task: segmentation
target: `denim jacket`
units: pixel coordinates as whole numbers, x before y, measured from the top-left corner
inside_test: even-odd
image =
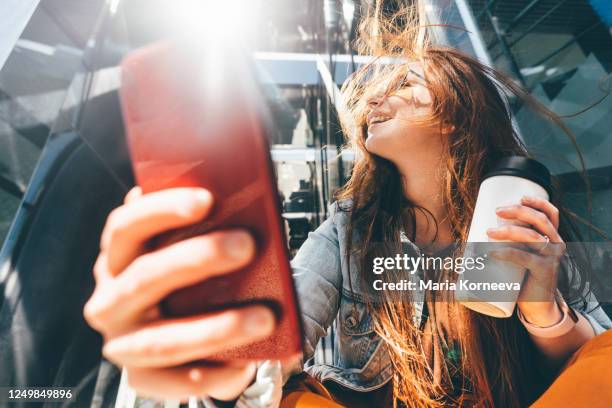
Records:
[[[254,384],[240,397],[237,407],[277,407],[280,401],[282,385],[290,374],[302,369],[322,382],[333,381],[355,391],[370,391],[384,386],[392,378],[392,365],[382,340],[373,330],[371,315],[367,313],[356,260],[351,256],[349,269],[347,263],[345,242],[351,213],[342,209],[347,203],[335,203],[330,206],[330,216],[306,240],[292,261],[292,267],[303,319],[305,335],[304,366],[284,367],[269,361],[262,364]],[[599,334],[612,327],[612,322],[591,293],[579,310],[593,326],[595,333]],[[333,347],[333,364],[312,364],[312,359],[316,345],[321,337],[326,335],[327,329],[336,320],[337,333]],[[423,292],[414,291],[413,295],[417,324],[421,319]],[[401,234],[404,251],[414,250],[419,255],[420,249]],[[349,270],[351,275],[352,292],[349,284]],[[359,239],[357,232],[354,239]]]
[[[365,392],[377,389],[386,384],[392,377],[392,365],[381,338],[374,332],[371,317],[366,310],[356,260],[351,256],[350,270],[347,264],[345,243],[350,219],[350,212],[340,209],[345,203],[335,203],[330,206],[330,215],[307,239],[291,262],[303,320],[305,346],[303,360],[281,366],[278,361],[260,362],[255,381],[238,399],[236,407],[263,408],[273,408],[279,405],[282,393],[282,387],[290,375],[303,370],[323,383],[332,381],[352,390]],[[337,329],[332,354],[334,358],[333,364],[314,364],[312,358],[317,344],[335,320]],[[597,307],[597,300],[591,297],[580,312],[584,314],[598,334],[612,327],[612,322],[603,310]],[[423,303],[423,294],[415,290],[413,294],[416,323],[420,322]],[[420,254],[419,248],[402,235],[404,251],[413,250]],[[216,406],[209,401],[204,401],[204,405],[211,408]],[[349,270],[351,275],[352,291],[349,285]],[[359,239],[358,233],[355,233],[355,240]]]

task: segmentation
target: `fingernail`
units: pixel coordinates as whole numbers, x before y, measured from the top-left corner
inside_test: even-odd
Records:
[[[249,333],[258,334],[269,333],[272,329],[274,325],[274,317],[271,311],[268,310],[263,307],[258,307],[248,310],[246,313],[243,324],[244,330]]]
[[[501,206],[496,208],[496,213],[499,212],[501,212],[513,209],[515,207],[513,206]]]
[[[532,201],[532,198],[528,196],[523,196],[521,200],[524,202],[528,202]]]
[[[241,231],[234,231],[236,232],[231,232],[225,235],[223,239],[223,245],[225,250],[228,255],[234,258],[239,259],[244,259],[250,252],[253,246],[253,242],[250,236],[247,232]]]
[[[185,202],[179,210],[183,216],[190,218],[197,214],[201,212],[205,207],[212,199],[212,195],[206,190],[197,190],[193,192],[189,192],[189,195],[185,197]]]
[[[201,205],[207,204],[212,200],[212,196],[211,193],[206,190],[200,189],[195,192],[195,198],[198,204]]]
[[[487,233],[493,233],[498,232],[501,230],[498,228],[492,227],[487,229]]]

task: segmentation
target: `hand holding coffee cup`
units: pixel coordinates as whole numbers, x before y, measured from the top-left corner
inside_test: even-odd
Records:
[[[491,255],[497,259],[507,261],[524,268],[527,272],[517,302],[518,307],[526,320],[538,326],[545,327],[553,325],[561,319],[562,315],[554,300],[556,291],[559,266],[565,253],[565,245],[557,230],[559,225],[559,210],[547,200],[537,197],[526,196],[521,199],[520,204],[497,208],[496,216],[515,223],[487,230],[487,234],[492,239],[521,243],[531,250],[526,250],[509,247],[493,251]]]
[[[474,293],[459,289],[455,295],[465,306],[482,313],[497,317],[510,317],[517,303],[524,316],[529,322],[542,326],[551,325],[560,319],[560,313],[554,301],[557,281],[557,269],[564,252],[563,241],[557,232],[559,217],[557,208],[549,202],[550,174],[542,164],[526,157],[512,156],[501,160],[492,171],[487,174],[481,185],[468,237],[468,252],[471,244],[475,248],[482,243],[493,242],[508,242],[508,245],[497,245],[490,251],[485,270],[477,275],[469,272],[459,278],[484,280],[488,282],[521,284],[520,291],[507,291],[497,300],[495,294]],[[494,244],[481,244],[491,250]]]

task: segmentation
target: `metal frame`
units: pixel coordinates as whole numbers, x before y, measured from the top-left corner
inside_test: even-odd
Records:
[[[514,27],[527,16],[529,12],[535,8],[542,0],[533,0],[522,9],[502,31],[503,35],[505,35]],[[492,48],[498,41],[494,41],[486,45],[488,49]],[[489,7],[485,12],[490,11]]]
[[[560,0],[521,33],[519,36],[509,43],[505,37],[508,31],[515,27],[521,21],[536,7],[540,4],[541,0],[533,0],[524,7],[503,30],[495,20],[490,10],[490,5],[496,1],[492,0],[478,16],[486,14],[490,20],[496,36],[495,40],[486,45],[489,50],[498,43],[502,50],[492,58],[493,62],[503,55],[507,58],[510,63],[512,72],[525,84],[519,68],[512,54],[511,48],[518,43],[537,28],[543,21],[568,2],[565,0]],[[576,34],[568,41],[556,50],[542,58],[530,66],[538,66],[562,52],[592,30],[603,23],[599,21]]]
[[[543,15],[539,18],[524,31],[523,31],[519,37],[515,39],[507,45],[510,49],[519,42],[536,28],[541,23],[547,18],[551,15],[559,8],[567,2],[567,0],[561,0],[552,7]],[[502,55],[504,54],[501,52],[492,57],[494,61]]]
[[[482,10],[475,16],[476,20],[478,20],[487,13],[486,12],[486,11],[491,9],[497,2],[497,0],[489,0],[485,5],[484,9]]]
[[[583,36],[595,28],[603,24],[602,20],[588,27],[577,34],[570,40],[568,41],[559,48],[541,59],[537,62],[531,65],[533,66],[537,66],[542,64],[557,55],[576,42]]]
[[[476,20],[466,0],[455,0],[455,4],[465,27],[468,33],[467,33],[473,48],[476,55],[481,62],[489,66],[492,66],[492,61],[483,39],[480,33],[481,32],[479,28]],[[494,0],[489,3],[486,9],[486,13],[495,1]]]
[[[497,43],[499,44],[503,54],[506,58],[510,65],[510,69],[512,72],[522,85],[526,84],[520,71],[520,69],[509,47],[505,38],[505,33],[499,26],[499,24],[496,19],[488,9],[486,14],[490,21],[497,39]]]

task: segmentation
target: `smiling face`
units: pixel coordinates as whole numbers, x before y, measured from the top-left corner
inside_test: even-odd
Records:
[[[430,120],[432,113],[433,99],[425,81],[423,66],[420,62],[413,62],[406,65],[402,73],[377,86],[375,91],[366,96],[366,101],[368,105],[366,123],[367,128],[365,146],[369,152],[394,162],[425,153],[429,156],[433,154],[439,155],[442,147],[440,127]]]

